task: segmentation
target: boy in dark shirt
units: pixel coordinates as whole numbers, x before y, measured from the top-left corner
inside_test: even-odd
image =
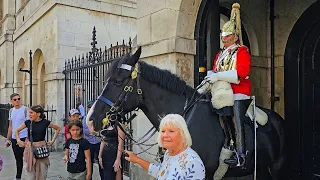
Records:
[[[69,122],[68,127],[70,135],[71,133],[71,138],[67,140],[66,144],[65,145],[65,154],[64,158],[63,158],[65,162],[68,162],[67,167],[67,171],[69,172],[68,179],[69,180],[90,180],[91,178],[91,173],[92,171],[91,166],[90,149],[89,142],[85,139],[83,137],[83,127],[82,122],[77,120],[74,120]]]

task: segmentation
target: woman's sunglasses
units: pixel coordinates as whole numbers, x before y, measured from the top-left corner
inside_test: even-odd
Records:
[[[13,99],[11,100],[15,101],[19,100],[19,102],[21,98],[15,98],[17,99]]]

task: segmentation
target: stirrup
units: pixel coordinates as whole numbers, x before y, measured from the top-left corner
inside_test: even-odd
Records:
[[[224,160],[224,163],[229,165],[231,167],[239,167],[244,168],[245,163],[246,159],[246,155],[245,154],[241,154],[241,155],[236,151],[235,150],[233,156],[232,156],[229,158]],[[232,162],[233,161],[235,162]]]
[[[237,160],[237,164],[236,167],[244,167],[244,166],[246,159],[244,158],[246,158],[245,154],[238,155],[240,154],[236,153]],[[239,161],[242,159],[242,162]]]

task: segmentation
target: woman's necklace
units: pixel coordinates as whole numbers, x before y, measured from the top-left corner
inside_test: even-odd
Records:
[[[166,166],[160,174],[161,178],[162,177],[166,174],[167,176],[169,172],[168,168],[171,168],[169,167],[171,164],[171,158],[177,155],[182,152],[181,150],[186,146],[182,145],[180,149],[174,153],[171,153],[171,156],[168,151],[168,155],[166,161],[167,162]]]

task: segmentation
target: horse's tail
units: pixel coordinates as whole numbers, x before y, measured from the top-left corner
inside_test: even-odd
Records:
[[[273,126],[276,130],[278,134],[280,142],[279,152],[278,156],[274,162],[273,162],[269,168],[270,168],[270,173],[273,179],[274,180],[285,180],[289,177],[286,176],[286,158],[287,160],[286,153],[286,142],[285,137],[286,139],[285,133],[285,129],[284,120],[280,115],[273,111],[269,110],[267,110],[270,117],[273,117],[275,120],[271,122]]]

